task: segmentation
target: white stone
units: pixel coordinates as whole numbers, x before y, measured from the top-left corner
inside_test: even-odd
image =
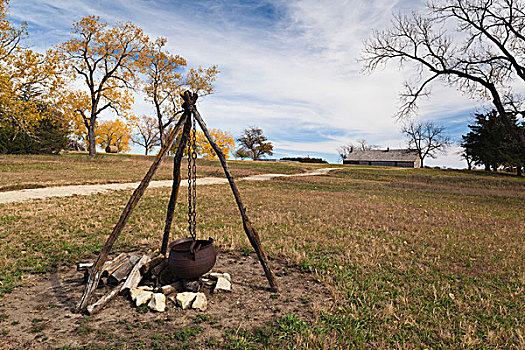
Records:
[[[195,309],[202,311],[205,311],[207,308],[207,300],[205,294],[201,292],[197,293],[195,294],[197,294],[192,304],[192,308]]]
[[[213,287],[211,286],[215,285],[216,281],[211,279],[206,278],[202,278],[201,280],[204,284],[204,285],[208,287]]]
[[[165,311],[166,307],[166,296],[162,293],[153,293],[153,294],[150,301],[148,305],[148,307],[154,311],[163,312]]]
[[[144,293],[146,291],[152,292],[153,290],[153,288],[149,286],[138,286],[140,287],[132,288],[130,291],[130,295],[132,300],[135,301],[136,297],[140,294]]]
[[[186,309],[190,307],[197,294],[198,293],[190,292],[181,292],[183,293],[178,293],[176,296],[177,305],[179,305],[182,309]]]
[[[231,291],[231,283],[227,279],[223,277],[219,277],[216,284],[214,289],[214,293],[223,291],[227,291],[227,292]]]
[[[228,273],[222,273],[214,272],[209,274],[210,277],[216,280],[221,277],[226,279],[231,282],[231,275]]]
[[[142,293],[137,295],[135,299],[135,303],[137,307],[147,303],[151,298],[153,294],[153,292],[149,291],[142,291]]]
[[[182,283],[181,281],[177,281],[177,282],[167,285],[161,287],[161,290],[164,295],[169,295],[177,291],[182,289]]]

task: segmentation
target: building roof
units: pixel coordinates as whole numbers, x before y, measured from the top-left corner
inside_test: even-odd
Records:
[[[347,161],[388,161],[409,162],[413,162],[419,159],[418,153],[414,150],[404,149],[389,149],[385,150],[355,150],[349,154],[344,160]]]

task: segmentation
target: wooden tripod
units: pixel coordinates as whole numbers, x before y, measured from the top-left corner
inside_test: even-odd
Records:
[[[180,169],[184,147],[189,137],[191,127],[190,122],[192,116],[194,116],[204,133],[208,141],[218,156],[233,193],[242,218],[244,230],[252,246],[256,252],[272,291],[278,292],[278,284],[275,276],[271,269],[267,258],[262,248],[259,236],[252,226],[248,217],[238,189],[229,170],[225,156],[210,134],[205,123],[196,108],[197,94],[187,91],[181,95],[183,99],[183,113],[164,144],[161,148],[150,168],[139,185],[130,198],[111,234],[103,247],[92,268],[83,294],[75,309],[76,312],[84,312],[87,307],[90,297],[98,285],[102,272],[102,268],[113,245],[123,229],[135,207],[142,196],[155,172],[183,128],[180,140],[180,145],[177,149],[174,159],[173,184],[167,211],[165,226],[160,253],[166,255],[172,220],[181,180]]]

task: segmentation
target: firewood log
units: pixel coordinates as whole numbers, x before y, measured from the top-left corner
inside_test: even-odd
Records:
[[[125,260],[130,257],[128,253],[121,253],[114,259],[110,261],[105,262],[103,266],[102,278],[103,277],[107,277],[117,270],[119,267],[123,265]]]
[[[165,259],[163,261],[149,271],[152,276],[158,276],[168,265],[168,261],[169,260]]]
[[[116,269],[122,265],[125,259],[129,257],[129,253],[122,253],[114,259],[110,261],[106,261],[103,266],[103,277],[107,277],[111,273],[115,271]],[[91,269],[93,266],[93,262],[82,262],[77,264],[77,271],[82,272],[89,274]]]
[[[143,255],[141,259],[137,262],[129,274],[123,286],[121,287],[120,292],[124,293],[128,291],[132,288],[133,288],[137,287],[140,282],[142,278],[141,274],[140,273],[140,268],[150,260],[150,257],[147,255]]]
[[[77,271],[82,272],[84,272],[91,268],[93,265],[93,263],[91,262],[82,262],[77,264]]]
[[[160,285],[164,285],[173,283],[175,279],[168,265],[159,273],[158,278],[158,282]]]
[[[131,261],[130,259],[126,259],[113,273],[108,276],[108,284],[113,285],[117,285],[127,277],[133,268],[134,266]]]
[[[145,264],[141,267],[141,274],[144,275],[148,274],[150,271],[150,270],[154,268],[165,260],[166,260],[165,256],[161,255],[160,256],[154,257],[147,263]]]

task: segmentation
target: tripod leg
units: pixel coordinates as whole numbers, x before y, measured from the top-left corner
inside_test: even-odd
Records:
[[[275,276],[269,264],[261,245],[259,235],[251,225],[244,206],[241,199],[240,194],[227,165],[225,157],[223,153],[211,136],[205,123],[198,112],[195,107],[193,113],[210,144],[219,158],[231,188],[241,215],[243,223],[243,227],[251,244],[256,252],[272,290],[278,291],[278,284]]]
[[[130,198],[111,234],[108,238],[94,264],[91,272],[89,276],[87,284],[80,301],[75,308],[75,312],[84,312],[92,294],[98,285],[102,272],[103,265],[114,243],[122,231],[135,207],[142,196],[154,174],[177,136],[181,130],[183,125],[189,116],[189,113],[184,113],[179,120],[173,130],[168,137],[166,143],[162,146],[153,163],[141,182]]]
[[[166,219],[163,237],[162,244],[160,251],[161,254],[166,255],[171,226],[173,218],[175,206],[177,199],[180,186],[181,178],[181,162],[183,157],[184,151],[185,146],[189,137],[190,130],[191,126],[189,125],[190,119],[189,117],[186,122],[180,139],[179,146],[174,157],[173,180],[173,184],[167,211]]]

